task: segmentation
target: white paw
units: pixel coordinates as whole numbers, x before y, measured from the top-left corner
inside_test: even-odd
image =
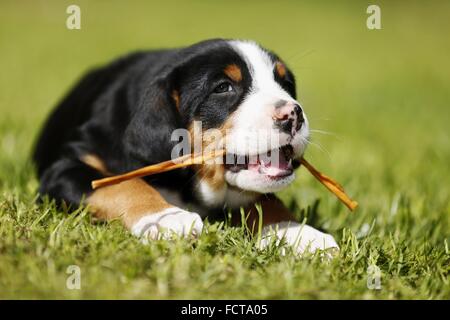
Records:
[[[201,217],[196,213],[186,211],[176,207],[171,207],[160,212],[144,216],[136,223],[132,227],[131,232],[136,236],[142,238],[145,243],[149,239],[168,239],[174,234],[185,237],[190,235],[197,236],[202,232],[203,224]]]
[[[328,251],[330,252],[339,250],[339,247],[333,237],[309,226],[293,222],[283,222],[267,226],[263,229],[263,233],[261,243],[261,248],[265,247],[276,237],[278,244],[282,238],[284,239],[288,245],[292,246],[297,253],[301,254],[307,251],[312,253],[319,249]],[[335,250],[326,250],[333,248]]]

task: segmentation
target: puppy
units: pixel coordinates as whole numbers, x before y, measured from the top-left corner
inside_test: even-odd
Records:
[[[216,39],[202,42],[185,48],[134,53],[88,73],[70,92],[49,117],[36,144],[34,157],[40,182],[40,194],[49,196],[59,202],[78,206],[82,200],[98,218],[110,220],[119,218],[134,235],[148,239],[168,236],[174,233],[182,236],[197,235],[203,230],[202,216],[223,217],[230,211],[239,217],[239,208],[243,206],[249,215],[247,223],[251,226],[257,225],[258,215],[253,204],[260,203],[264,212],[262,246],[266,245],[274,238],[283,238],[299,252],[338,247],[333,237],[306,225],[299,224],[273,193],[289,185],[295,179],[294,168],[305,151],[309,135],[308,120],[302,107],[296,99],[296,88],[293,74],[278,56],[253,42]],[[208,132],[213,129],[224,136],[220,141],[227,151],[224,163],[202,164],[157,175],[144,179],[136,179],[92,191],[91,181],[173,158],[179,139],[174,139],[174,132],[183,128],[190,134]],[[266,133],[255,138],[254,131]]]

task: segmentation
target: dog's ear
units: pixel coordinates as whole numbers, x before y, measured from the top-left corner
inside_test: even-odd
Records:
[[[205,53],[204,48],[223,50],[223,41],[211,40],[174,52],[168,58],[159,70],[153,70],[143,82],[149,84],[138,94],[140,98],[138,105],[126,130],[124,136],[125,149],[131,163],[138,165],[161,162],[170,159],[172,149],[179,141],[171,141],[171,135],[174,130],[180,128],[185,128],[192,117],[191,108],[185,109],[186,105],[193,102],[180,101],[180,83],[185,83],[187,79],[180,79],[186,76],[188,70],[196,69],[209,55]]]
[[[136,165],[142,165],[160,162],[170,158],[172,148],[177,143],[171,141],[171,135],[174,130],[183,126],[178,111],[178,107],[179,99],[173,85],[173,80],[172,73],[161,75],[150,84],[141,95],[138,105],[124,134],[124,145],[126,152],[126,156],[130,158],[130,162]]]

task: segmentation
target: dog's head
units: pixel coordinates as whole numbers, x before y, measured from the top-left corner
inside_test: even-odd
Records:
[[[196,167],[197,193],[206,204],[213,206],[220,206],[226,203],[231,206],[238,206],[252,200],[258,194],[279,191],[293,181],[296,162],[304,153],[309,133],[308,122],[303,108],[296,99],[295,79],[292,73],[279,57],[254,43],[245,41],[211,40],[173,52],[162,67],[143,101],[142,112],[137,114],[140,130],[151,122],[153,129],[159,125],[165,140],[170,136],[171,130],[180,127],[187,128],[191,134],[204,133],[202,144],[204,148],[210,141],[227,149],[227,154],[224,158],[225,164],[206,164]],[[158,112],[152,116],[154,120],[149,120],[149,113]],[[152,135],[154,143],[159,140]]]

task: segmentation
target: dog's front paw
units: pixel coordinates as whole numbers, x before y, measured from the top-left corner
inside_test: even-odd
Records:
[[[261,247],[264,248],[275,238],[277,243],[279,243],[281,239],[284,239],[288,245],[292,246],[297,253],[301,254],[307,251],[312,253],[319,249],[322,250],[326,250],[330,257],[336,253],[340,248],[332,236],[324,233],[307,225],[300,224],[295,222],[282,222],[275,224],[266,226],[263,230],[263,237],[261,241]]]
[[[174,235],[186,237],[191,235],[193,236],[197,236],[202,232],[203,224],[201,217],[196,213],[186,211],[176,207],[171,207],[160,212],[152,214],[149,214],[141,218],[138,222],[134,224],[131,231],[136,236],[142,238],[144,242],[149,239],[161,239],[159,238],[167,239]]]

